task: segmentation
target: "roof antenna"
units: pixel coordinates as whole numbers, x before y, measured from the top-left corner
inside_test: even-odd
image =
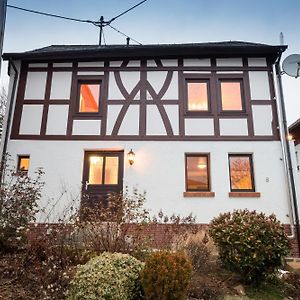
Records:
[[[125,11],[114,17],[108,21],[105,21],[103,16],[100,17],[99,21],[95,22],[93,22],[93,26],[94,25],[100,28],[99,39],[99,46],[101,46],[102,42],[102,36],[103,28],[106,26],[110,26],[111,22],[115,21],[118,18],[137,7],[143,3],[147,1],[148,0],[144,0],[135,5]]]
[[[128,36],[126,39],[126,45],[129,46],[130,42],[130,38]]]
[[[283,46],[284,44],[284,37],[283,32],[280,32],[280,37],[279,35],[280,41],[280,45]]]

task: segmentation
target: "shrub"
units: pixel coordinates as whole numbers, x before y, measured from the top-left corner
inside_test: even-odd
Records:
[[[192,233],[178,237],[173,246],[176,250],[184,250],[187,254],[191,261],[193,266],[193,270],[197,273],[201,274],[206,273],[216,266],[216,250],[211,238],[210,239],[206,231],[200,231],[196,233],[196,234]]]
[[[192,266],[187,256],[184,252],[176,252],[161,251],[151,254],[147,259],[141,276],[143,289],[147,300],[157,300],[155,299],[166,300],[173,299],[175,300],[186,299],[187,290],[190,279],[191,278]]]
[[[236,210],[232,213],[224,213],[213,219],[210,225],[210,234],[218,248],[219,252],[219,257],[224,267],[230,270],[241,274],[244,280],[251,283],[257,283],[276,271],[283,264],[283,260],[289,251],[289,244],[282,224],[276,219],[275,215],[266,216],[264,213],[256,213],[255,211],[241,210]]]
[[[0,251],[10,251],[18,249],[24,246],[26,239],[26,231],[30,222],[34,222],[36,213],[38,212],[38,207],[37,203],[41,196],[41,191],[44,184],[41,180],[43,173],[40,169],[36,171],[34,178],[28,177],[26,172],[16,173],[15,170],[8,165],[8,160],[7,156],[1,164],[0,173],[1,178],[0,189]]]
[[[99,256],[93,258],[86,264],[78,267],[75,277],[71,282],[70,289],[68,293],[67,299],[72,300],[81,299],[79,300],[100,299],[123,300],[132,299],[136,299],[141,291],[139,287],[139,276],[144,264],[128,254],[114,253],[104,253]]]

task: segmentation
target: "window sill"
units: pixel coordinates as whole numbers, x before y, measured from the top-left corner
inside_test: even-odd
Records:
[[[183,197],[215,197],[215,192],[183,192]]]
[[[233,197],[234,199],[234,197],[247,198],[258,198],[262,195],[261,194],[260,192],[229,192],[229,197]]]

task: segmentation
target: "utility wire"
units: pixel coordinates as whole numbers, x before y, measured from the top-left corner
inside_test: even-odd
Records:
[[[143,45],[141,43],[127,35],[114,27],[109,24],[108,25],[108,26],[117,32],[128,38],[129,38],[133,41],[140,45]]]
[[[108,26],[113,29],[113,30],[126,37],[129,38],[136,43],[140,45],[142,45],[142,44],[133,38],[122,32],[116,28],[109,24],[112,22],[116,19],[120,17],[138,6],[147,1],[148,0],[144,0],[113,18],[108,21],[104,21],[101,26],[99,21],[86,20],[74,18],[72,18],[60,15],[43,12],[24,8],[12,5],[7,4],[7,7],[27,12],[41,15],[45,16],[52,17],[73,21],[84,23],[92,24],[98,27],[103,26],[103,27]],[[103,34],[103,39],[104,37],[104,32]]]
[[[59,15],[42,12],[34,10],[22,8],[22,7],[15,6],[11,5],[7,5],[7,7],[17,9],[19,10],[28,12],[42,15],[46,16],[59,18],[63,19],[68,20],[85,23],[87,23],[93,24],[98,23],[97,22],[89,20],[85,20],[73,18],[63,16]]]
[[[144,0],[140,2],[132,7],[121,13],[107,22],[107,26],[108,25],[115,20],[123,15],[137,7],[143,3],[147,1],[148,0]]]

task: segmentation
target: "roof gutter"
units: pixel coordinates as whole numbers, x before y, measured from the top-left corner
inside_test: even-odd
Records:
[[[13,107],[17,84],[19,74],[17,69],[12,59],[9,59],[9,64],[13,67],[14,71],[14,80],[13,84],[12,91],[9,103],[7,120],[6,125],[4,139],[2,151],[1,156],[0,174],[1,178],[0,179],[2,183],[3,178],[5,162],[6,162],[6,157],[7,153],[6,153],[11,124]]]
[[[278,90],[278,98],[277,100],[280,107],[280,114],[281,118],[280,127],[280,131],[282,148],[284,163],[288,182],[289,194],[289,205],[291,225],[291,235],[287,237],[291,238],[289,239],[297,238],[298,250],[300,255],[300,237],[299,216],[297,198],[293,171],[290,146],[288,138],[288,130],[284,100],[283,88],[282,83],[282,71],[280,65],[281,56],[283,51],[281,51],[276,61],[274,66],[276,75]],[[296,235],[295,232],[295,228],[296,230]]]

